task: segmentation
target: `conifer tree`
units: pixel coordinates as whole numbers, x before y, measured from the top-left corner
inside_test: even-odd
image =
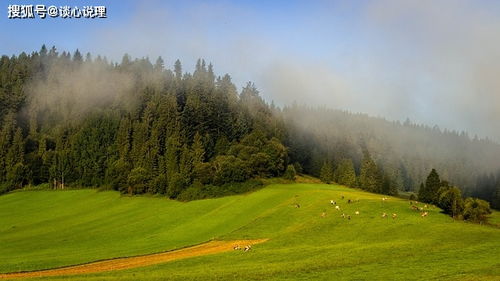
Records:
[[[7,169],[8,169],[18,163],[23,163],[24,153],[24,141],[21,129],[17,128],[13,138],[12,143],[6,156],[6,161]]]
[[[179,135],[173,133],[167,140],[166,156],[166,160],[167,178],[169,185],[169,189],[177,185],[179,177],[179,159],[180,149],[181,145],[179,141]],[[178,192],[177,191],[169,193],[171,197]]]
[[[193,167],[197,167],[199,165],[204,162],[205,152],[201,136],[198,132],[196,132],[191,149],[192,153],[192,161]]]
[[[388,174],[384,173],[383,174],[383,180],[382,184],[381,191],[382,194],[393,195],[397,195],[398,193],[397,186],[394,180]]]
[[[356,176],[354,168],[354,166],[351,159],[343,159],[338,165],[336,170],[335,171],[335,181],[340,184],[343,185],[350,187],[354,187],[356,183]]]
[[[147,124],[139,121],[135,121],[132,126],[133,126],[133,130],[131,152],[131,156],[135,167],[141,167],[146,168],[149,164],[147,157],[147,143],[149,135]]]
[[[3,125],[0,132],[0,181],[5,181],[6,174],[9,168],[9,164],[11,168],[12,167],[14,160],[8,160],[9,157],[7,157],[11,149],[11,144],[15,129],[15,120],[13,115],[10,114],[4,117]]]
[[[164,61],[161,56],[159,56],[156,61],[154,66],[154,70],[158,72],[162,72],[164,69]]]
[[[26,182],[27,184],[27,167],[23,164],[20,161],[13,166],[11,167],[10,168],[7,174],[7,181],[9,185],[11,190],[21,188]]]
[[[442,184],[439,176],[436,170],[432,169],[427,178],[425,184],[425,186],[419,190],[419,200],[423,202],[437,204],[438,200],[438,191]]]
[[[46,57],[48,52],[48,51],[45,44],[43,44],[41,48],[39,53],[41,57]]]
[[[79,50],[78,49],[74,52],[73,59],[74,61],[78,63],[81,63],[83,60],[83,58]]]
[[[67,142],[65,132],[60,132],[60,133],[56,142],[56,146],[49,170],[51,179],[53,180],[52,184],[53,188],[58,189],[64,189],[69,175],[72,169],[71,161],[70,152]]]
[[[180,80],[182,77],[182,66],[180,60],[177,59],[175,62],[174,67],[174,69],[175,77],[178,79],[176,80]]]
[[[321,181],[328,184],[332,182],[333,180],[333,173],[334,173],[332,165],[329,161],[325,161],[322,167],[321,166],[320,177]]]
[[[423,202],[422,198],[426,199],[426,192],[424,183],[421,183],[418,190],[418,194],[417,195],[419,200]]]
[[[124,159],[120,158],[110,164],[106,174],[107,181],[111,186],[115,190],[117,190],[123,193],[128,192],[128,176],[131,169],[131,165]]]
[[[182,184],[182,188],[189,186],[191,183],[191,178],[193,167],[193,156],[187,144],[183,144],[180,154],[179,161],[179,175],[181,179]]]
[[[370,192],[381,193],[383,179],[380,171],[368,152],[365,152],[361,167],[359,182],[360,188],[361,188]]]

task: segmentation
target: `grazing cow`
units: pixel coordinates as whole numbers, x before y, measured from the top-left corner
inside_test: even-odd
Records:
[[[332,205],[336,205],[336,202],[334,200],[330,200],[330,204]]]
[[[383,196],[382,201],[386,201],[387,199],[388,198],[384,197]]]
[[[349,221],[351,218],[351,216],[349,215],[347,217]]]
[[[428,212],[424,212],[420,215],[423,217],[424,217],[428,216]]]
[[[246,247],[245,245],[244,251],[246,252],[251,250],[252,249],[251,245],[247,245]]]
[[[359,211],[355,211],[355,214],[358,215],[359,215]]]
[[[346,203],[350,204],[351,203],[351,199],[348,199],[348,202]]]
[[[419,210],[419,207],[418,207],[414,205],[412,205],[411,208],[413,210]]]
[[[425,206],[424,204],[424,208],[428,208],[428,207],[427,203]]]
[[[384,212],[382,215],[382,218],[386,218],[387,216],[388,215]]]
[[[344,213],[340,216],[343,218],[347,217],[346,216]]]
[[[397,218],[397,214],[395,213],[393,213],[392,216],[393,219],[396,219]]]
[[[338,205],[336,206],[335,207],[336,210],[340,210],[340,208]]]
[[[238,245],[237,245],[233,247],[233,250],[239,250],[242,248]]]
[[[297,203],[293,206],[296,208],[300,208],[300,204]]]
[[[326,212],[324,210],[321,216],[322,217],[326,217]]]

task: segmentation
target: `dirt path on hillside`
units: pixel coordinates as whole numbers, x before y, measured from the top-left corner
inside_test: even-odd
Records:
[[[59,268],[36,271],[0,274],[0,279],[26,278],[84,274],[94,273],[117,270],[121,270],[152,265],[171,261],[181,259],[231,251],[235,245],[239,245],[243,247],[246,245],[253,245],[267,241],[267,239],[261,239],[259,240],[247,240],[225,241],[213,241],[190,247],[172,251],[148,255],[106,260],[79,265]]]

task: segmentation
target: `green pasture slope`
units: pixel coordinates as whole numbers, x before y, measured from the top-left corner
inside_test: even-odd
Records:
[[[298,280],[500,280],[500,228],[454,221],[436,208],[430,209],[427,219],[410,209],[408,201],[391,197],[385,202],[381,201],[382,196],[334,185],[312,184],[274,184],[252,194],[182,203],[161,198],[139,197],[123,197],[115,192],[98,192],[94,190],[59,191],[35,191],[17,192],[0,196],[0,272],[22,271],[57,267],[110,258],[152,253],[200,243],[212,239],[249,239],[270,238],[268,242],[257,245],[249,252],[237,251],[188,259],[142,268],[86,275],[42,278],[46,280],[258,280],[266,279],[279,280],[289,279]],[[336,200],[343,210],[337,212],[329,203],[330,199]],[[397,214],[397,219],[380,217],[383,212]],[[342,213],[351,216],[351,220],[341,218]],[[360,201],[347,205],[347,199]],[[300,204],[300,208],[294,208],[295,203]],[[498,212],[493,220],[498,222]]]

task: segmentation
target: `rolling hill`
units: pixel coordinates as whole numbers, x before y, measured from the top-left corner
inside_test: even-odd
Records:
[[[38,270],[87,263],[98,260],[141,255],[182,248],[212,240],[269,239],[248,252],[236,251],[181,260],[145,267],[85,275],[85,280],[210,280],[257,280],[262,279],[339,280],[498,280],[500,273],[500,228],[493,226],[472,224],[451,219],[435,207],[429,206],[427,217],[421,217],[420,212],[411,209],[409,201],[392,197],[385,201],[381,200],[382,196],[336,185],[314,184],[274,184],[250,194],[182,203],[177,201],[153,197],[127,197],[113,191],[99,192],[95,190],[29,191],[14,192],[0,197],[0,273]],[[49,280],[82,280],[82,275],[54,277]],[[335,200],[342,210],[336,210],[329,200]],[[499,214],[495,212],[491,221],[498,222]],[[390,214],[388,218],[382,218],[382,213]],[[391,218],[391,213],[396,213],[398,218]],[[342,218],[342,213],[351,218]]]

